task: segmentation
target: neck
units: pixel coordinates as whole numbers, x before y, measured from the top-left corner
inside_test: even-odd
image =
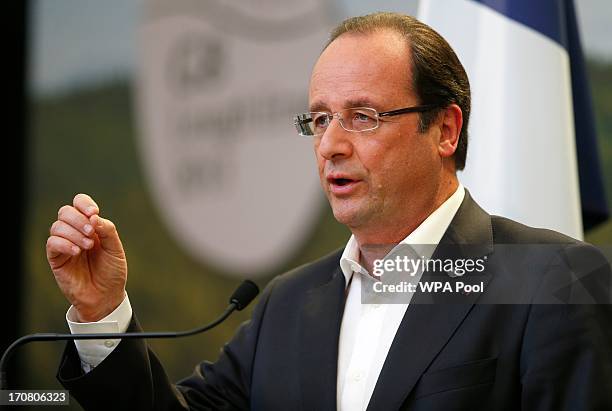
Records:
[[[440,186],[433,196],[425,199],[416,207],[407,207],[404,213],[393,219],[389,219],[383,224],[372,224],[371,227],[360,227],[351,230],[359,246],[360,252],[360,262],[365,269],[371,272],[375,260],[384,258],[393,247],[403,240],[417,228],[430,215],[437,209],[457,190],[459,182],[455,175],[447,183]]]

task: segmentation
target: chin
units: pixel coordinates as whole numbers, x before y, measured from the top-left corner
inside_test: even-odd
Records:
[[[345,207],[334,207],[332,204],[332,209],[335,219],[340,223],[349,227],[349,228],[357,226],[362,218],[361,217],[361,213],[357,210],[351,208]]]
[[[338,223],[348,226],[350,222],[350,218],[348,218],[345,214],[339,213],[338,213],[334,211],[334,217]]]

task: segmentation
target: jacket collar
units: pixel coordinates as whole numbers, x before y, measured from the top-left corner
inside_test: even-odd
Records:
[[[427,295],[416,293],[408,308],[389,351],[368,406],[368,410],[390,410],[399,409],[416,384],[419,378],[436,356],[471,309],[478,297],[477,293],[465,295],[456,293],[429,301]],[[328,281],[308,291],[300,318],[299,368],[303,409],[336,409],[337,366],[339,336],[344,307],[345,293],[345,280],[339,265],[342,249],[330,261],[334,263],[320,268],[331,273]],[[455,258],[459,254],[465,257],[489,254],[493,248],[493,235],[490,216],[477,205],[466,188],[464,200],[432,256],[438,258]],[[480,277],[468,276],[460,279],[468,284],[482,281],[487,284],[491,275],[487,273]],[[418,338],[414,338],[414,330],[419,330]],[[445,280],[452,279],[443,273]]]
[[[367,410],[395,410],[400,408],[421,377],[470,311],[481,293],[446,293],[426,294],[418,292],[414,295],[393,341],[368,406]],[[493,236],[491,218],[472,198],[467,189],[465,198],[432,257],[441,259],[452,258],[483,257],[493,252]],[[451,277],[446,273],[425,273],[420,281],[438,280],[452,282],[461,281],[467,284],[483,283],[485,288],[492,277],[490,271],[486,270],[477,276],[472,273],[463,277]]]

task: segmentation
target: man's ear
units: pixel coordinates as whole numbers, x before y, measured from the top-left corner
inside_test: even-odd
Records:
[[[445,158],[452,157],[456,150],[463,122],[461,107],[455,104],[451,104],[440,113],[441,120],[440,127],[441,132],[438,144],[438,150],[441,157]]]

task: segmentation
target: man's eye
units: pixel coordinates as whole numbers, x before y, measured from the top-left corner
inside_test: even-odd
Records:
[[[353,115],[353,119],[354,121],[363,122],[369,122],[373,121],[373,118],[369,115],[365,113],[359,112],[355,112]]]
[[[313,120],[315,127],[327,127],[328,123],[329,123],[328,118],[327,116],[322,115],[320,116],[316,116]]]

